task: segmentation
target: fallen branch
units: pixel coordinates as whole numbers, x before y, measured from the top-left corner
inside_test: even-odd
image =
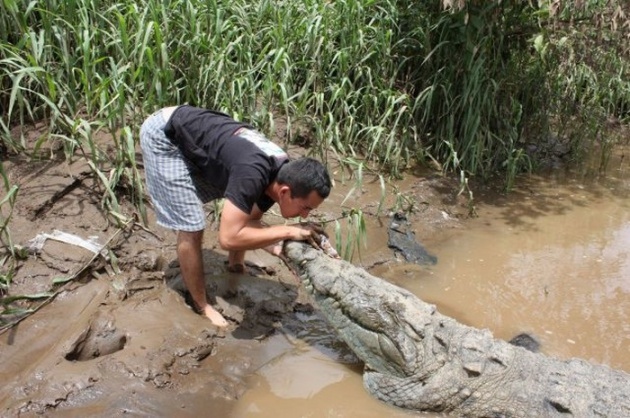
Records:
[[[30,308],[26,313],[19,318],[0,327],[0,334],[10,329],[42,308],[54,300],[57,295],[64,291],[66,285],[77,278],[83,273],[101,256],[106,257],[110,249],[111,243],[119,236],[121,232],[127,229],[131,225],[135,223],[132,217],[113,233],[102,246],[87,248],[94,252],[94,255],[83,264],[79,269],[69,276],[61,278],[57,278],[52,281],[52,285],[62,285],[53,292],[46,294],[43,301],[34,308]],[[84,242],[78,243],[72,234],[60,233],[53,233],[43,238],[50,238],[65,242],[74,244],[86,248]],[[44,244],[40,239],[34,241],[33,245]],[[6,298],[2,299],[3,305]],[[10,295],[9,298],[15,298]]]

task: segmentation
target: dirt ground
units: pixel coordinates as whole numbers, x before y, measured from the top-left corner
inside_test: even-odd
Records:
[[[218,247],[216,229],[211,212],[205,238],[204,257],[208,294],[230,322],[230,327],[222,332],[188,307],[176,260],[174,233],[157,227],[149,206],[149,224],[134,222],[121,230],[106,219],[100,207],[102,191],[84,160],[70,161],[4,161],[11,183],[20,187],[10,226],[13,243],[34,249],[19,265],[10,288],[10,295],[56,294],[51,298],[21,302],[21,306],[38,310],[10,328],[7,323],[19,318],[5,315],[0,342],[0,381],[0,416],[21,416],[58,414],[68,416],[110,416],[141,411],[156,416],[195,416],[213,409],[213,416],[228,416],[231,404],[247,390],[247,377],[258,365],[260,343],[281,328],[297,333],[305,327],[297,314],[316,310],[282,262],[261,251],[248,252],[248,271],[244,274],[228,273],[225,267],[226,253]],[[388,186],[384,208],[392,208],[401,203],[415,207],[409,218],[420,241],[434,238],[460,226],[469,213],[465,194],[458,194],[458,182],[425,172]],[[317,220],[329,221],[343,217],[344,210],[361,209],[373,229],[388,223],[387,210],[379,217],[375,216],[381,192],[379,182],[364,179],[363,186],[345,199],[355,184],[346,171],[332,165],[336,183],[332,195],[314,215]],[[368,241],[369,255],[358,262],[365,268],[397,260],[382,240]],[[104,250],[94,252],[74,243],[63,242],[54,232],[60,231],[103,246]],[[272,209],[267,221],[275,223],[283,221]],[[132,217],[133,209],[128,202],[122,202],[126,215]],[[34,247],[35,237],[41,238],[39,248]],[[54,285],[53,280],[66,282]]]

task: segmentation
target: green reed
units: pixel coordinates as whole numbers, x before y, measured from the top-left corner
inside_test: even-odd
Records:
[[[0,255],[0,296],[4,296],[8,289],[14,275],[15,269],[14,261],[19,258],[23,258],[23,249],[13,244],[13,242],[9,225],[18,193],[19,187],[10,183],[3,164],[0,161],[0,176],[2,180],[4,196],[0,201],[0,241],[3,245],[5,252]]]
[[[464,9],[444,11],[441,0],[419,3],[406,0],[275,1],[215,0],[104,0],[3,0],[0,16],[0,135],[6,148],[42,159],[49,143],[62,142],[65,158],[86,158],[101,184],[102,204],[105,210],[118,214],[120,194],[128,195],[143,214],[144,193],[136,156],[139,126],[145,116],[162,106],[183,103],[215,108],[257,125],[262,131],[308,147],[310,152],[325,159],[330,154],[368,160],[379,165],[387,175],[398,175],[410,164],[436,160],[446,172],[464,170],[467,176],[489,177],[504,172],[508,190],[518,174],[535,166],[535,157],[524,151],[528,144],[546,142],[551,134],[568,138],[577,158],[595,145],[583,138],[607,138],[602,125],[612,117],[627,124],[629,96],[627,54],[619,34],[612,30],[603,31],[613,42],[597,41],[602,31],[592,22],[615,5],[591,0],[584,8],[564,7],[554,15],[549,2],[466,2]],[[45,121],[46,130],[34,145],[26,142],[25,131],[35,122]]]
[[[2,178],[3,190],[3,197],[0,201],[0,240],[5,244],[9,251],[13,252],[14,248],[12,244],[11,235],[9,231],[8,225],[10,221],[17,196],[19,190],[19,186],[10,183],[9,179],[4,169],[4,165],[0,161],[0,177]]]
[[[240,119],[247,119],[272,135],[278,116],[286,121],[288,142],[294,140],[297,131],[307,132],[314,153],[323,154],[331,145],[342,152],[359,153],[390,163],[396,171],[402,154],[398,141],[409,129],[410,116],[404,112],[407,96],[396,91],[393,59],[384,67],[383,60],[392,48],[393,5],[387,2],[371,7],[357,1],[340,2],[335,5],[317,2],[261,2],[117,1],[95,2],[83,1],[4,1],[5,12],[0,19],[3,37],[0,47],[0,103],[5,111],[0,127],[3,141],[13,152],[24,152],[40,158],[48,158],[40,153],[50,142],[61,141],[66,159],[85,158],[101,185],[102,207],[111,213],[119,213],[119,192],[129,194],[143,214],[143,191],[134,153],[141,119],[160,106],[184,102],[225,110]],[[34,145],[26,142],[24,132],[30,123],[46,120],[47,130]],[[375,74],[376,63],[389,72],[385,78]],[[393,110],[381,113],[382,106],[391,106]]]

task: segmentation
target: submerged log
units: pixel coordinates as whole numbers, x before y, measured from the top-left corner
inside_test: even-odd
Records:
[[[387,403],[410,410],[443,412],[469,417],[630,417],[630,374],[578,359],[562,360],[526,350],[495,338],[489,331],[469,327],[439,313],[435,306],[424,302],[411,293],[342,260],[334,259],[304,243],[290,242],[285,245],[286,259],[299,277],[321,313],[336,330],[339,335],[365,364],[363,379],[366,389],[375,397]]]

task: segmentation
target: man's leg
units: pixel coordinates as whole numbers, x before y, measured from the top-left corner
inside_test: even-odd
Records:
[[[229,251],[228,258],[228,270],[232,272],[237,272],[241,273],[245,271],[244,266],[245,268],[245,251]]]
[[[239,278],[240,274],[246,273],[245,260],[245,251],[229,251],[228,256],[228,265],[227,270],[232,273],[239,273],[235,275],[231,275],[228,279],[227,286],[227,295],[236,295],[238,291],[239,282],[240,282]]]
[[[227,326],[228,324],[224,317],[207,302],[204,273],[202,253],[203,230],[191,232],[183,231],[178,231],[177,242],[177,253],[183,280],[190,294],[197,309],[210,319],[214,325],[221,327]]]
[[[205,224],[205,214],[197,188],[193,181],[188,165],[180,151],[165,135],[164,127],[167,122],[163,111],[157,111],[142,124],[140,135],[147,187],[152,200],[158,224],[169,229],[178,231],[177,244],[177,252],[183,279],[197,309],[218,326],[224,326],[228,324],[218,312],[209,305],[206,298],[202,254],[202,241]],[[203,199],[208,200],[204,194]]]

